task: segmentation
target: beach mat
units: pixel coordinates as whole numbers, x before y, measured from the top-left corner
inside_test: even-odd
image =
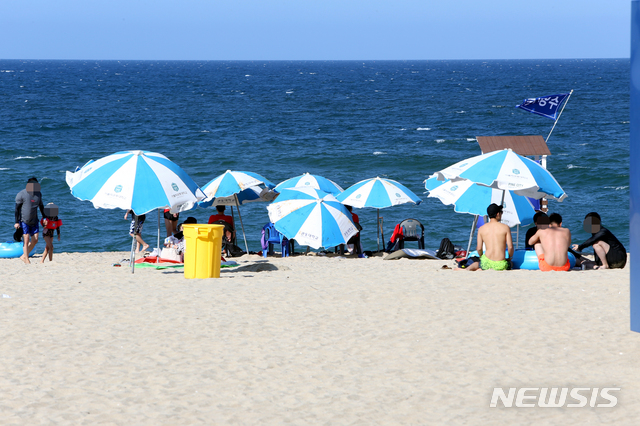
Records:
[[[385,257],[384,260],[392,260],[402,258],[427,259],[434,259],[439,260],[436,256],[435,250],[411,249],[406,249],[401,249],[394,252]]]
[[[157,270],[170,269],[180,268],[184,268],[184,264],[182,263],[162,262],[158,263],[146,262],[139,262],[141,263],[136,262],[135,268],[153,268]],[[230,268],[239,266],[237,262],[233,261],[228,261],[226,262],[221,262],[221,268]]]

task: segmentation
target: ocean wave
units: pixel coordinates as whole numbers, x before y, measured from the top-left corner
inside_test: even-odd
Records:
[[[603,188],[608,189],[613,189],[617,191],[621,190],[625,190],[629,188],[629,186],[627,185],[623,186],[606,186]]]
[[[467,138],[466,140],[469,142],[474,142],[478,139],[474,138]]]
[[[436,139],[435,142],[438,143],[443,143],[447,141],[444,139]]]
[[[464,111],[456,111],[456,113],[460,114],[464,114],[467,112],[463,110]]]
[[[201,130],[200,133],[210,133],[210,131],[208,130]]]
[[[0,168],[0,171],[5,170],[10,170],[10,168]]]
[[[0,70],[0,72],[4,72],[9,73],[16,72],[13,70]]]
[[[400,131],[405,131],[408,129],[405,128],[401,128]]]
[[[41,156],[34,157],[36,156],[19,156],[15,158],[14,159],[14,160],[27,159],[34,159],[38,157],[40,157]]]
[[[585,169],[588,167],[581,166],[577,166],[572,164],[568,164],[567,167],[567,169],[572,169],[577,168],[581,169]]]
[[[427,131],[431,130],[431,128],[425,127],[419,127],[415,130],[418,131]]]
[[[388,154],[385,152],[379,151],[375,151],[374,150],[373,155],[384,155]]]

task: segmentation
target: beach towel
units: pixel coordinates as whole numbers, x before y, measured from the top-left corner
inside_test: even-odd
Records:
[[[415,249],[406,249],[401,249],[394,252],[385,257],[384,260],[392,260],[402,258],[412,258],[416,259],[420,258],[427,259],[438,259],[436,255],[435,251],[431,250]]]

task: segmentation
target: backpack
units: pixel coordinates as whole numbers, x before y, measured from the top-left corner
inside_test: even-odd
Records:
[[[447,238],[442,238],[439,249],[436,252],[436,257],[443,259],[453,259],[455,256],[455,248],[452,242]]]

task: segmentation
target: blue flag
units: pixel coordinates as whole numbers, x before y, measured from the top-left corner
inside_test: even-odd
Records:
[[[557,119],[558,108],[569,94],[565,92],[564,94],[560,94],[543,97],[525,99],[522,104],[516,106],[517,108],[521,108],[530,112],[555,120]]]

